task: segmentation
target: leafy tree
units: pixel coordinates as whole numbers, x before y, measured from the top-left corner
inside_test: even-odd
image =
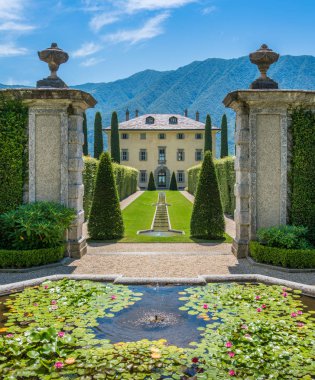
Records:
[[[85,112],[83,114],[83,126],[84,140],[83,151],[83,155],[86,156],[88,155],[88,137],[87,124],[87,120]]]
[[[98,160],[103,151],[103,139],[102,124],[102,120],[101,113],[99,112],[97,112],[95,116],[94,129],[94,157]]]
[[[148,190],[151,191],[155,191],[156,189],[156,187],[153,173],[151,172],[150,171],[148,186]]]
[[[207,114],[205,128],[205,139],[204,152],[208,151],[212,151],[212,129],[211,118],[209,114]]]
[[[195,238],[208,239],[219,239],[224,237],[225,225],[217,178],[211,151],[206,151],[200,174],[193,209],[191,220],[191,236]]]
[[[119,132],[118,117],[116,112],[112,112],[111,125],[111,155],[113,162],[120,163],[120,151]]]
[[[95,182],[95,186],[92,204],[88,224],[89,237],[96,240],[112,240],[121,238],[124,234],[124,226],[120,206],[118,193],[114,176],[111,158],[108,152],[106,152],[101,154]]]
[[[176,191],[178,190],[176,178],[175,174],[173,171],[170,184],[170,188],[168,189]]]
[[[227,157],[228,155],[228,133],[227,118],[225,113],[222,118],[221,127],[221,158]]]

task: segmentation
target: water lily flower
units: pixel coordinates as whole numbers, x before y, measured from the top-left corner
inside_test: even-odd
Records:
[[[233,346],[232,342],[228,341],[225,345],[228,349],[229,348]]]
[[[266,304],[263,304],[262,307],[262,309],[265,309],[267,307]]]
[[[297,313],[298,315],[302,315],[304,313],[300,310],[298,310]]]
[[[297,313],[293,312],[291,314],[292,319],[293,318],[297,317]]]
[[[51,308],[53,310],[57,310],[58,308],[58,306],[56,305],[52,305]]]
[[[10,333],[6,335],[7,338],[11,338],[15,335],[11,333]]]
[[[284,287],[281,289],[285,292],[287,289],[288,288]]]
[[[158,352],[154,352],[151,354],[151,358],[156,359],[160,359],[161,358],[161,354]]]
[[[38,303],[34,303],[33,306],[37,307],[38,305]]]
[[[204,309],[208,309],[209,308],[208,304],[204,304],[203,307]]]
[[[69,365],[74,364],[75,360],[75,358],[71,357],[69,359],[68,357],[65,361],[66,364]]]
[[[54,365],[56,369],[59,369],[63,368],[64,364],[61,362],[59,361],[54,364]]]
[[[250,334],[246,334],[243,336],[247,339],[251,339],[251,335]]]
[[[228,354],[231,358],[235,356],[235,353],[231,351],[229,351]]]
[[[246,329],[247,331],[248,327],[246,324],[245,325],[244,323],[241,327],[242,329]]]
[[[51,305],[56,305],[57,303],[57,301],[56,300],[52,300],[51,303]]]
[[[288,295],[288,293],[287,292],[283,292],[282,295],[283,297],[287,297]]]
[[[256,301],[257,300],[261,299],[261,296],[257,295],[258,296],[255,296]]]
[[[256,310],[257,312],[261,312],[262,310],[259,306]]]
[[[298,321],[297,326],[301,328],[302,327],[304,327],[304,323],[303,322],[299,322]]]
[[[193,363],[198,363],[199,361],[200,360],[196,357],[193,357],[192,360]]]
[[[229,375],[231,376],[235,376],[236,374],[234,370],[229,370]]]
[[[113,300],[117,299],[117,296],[116,295],[112,295],[111,298]]]
[[[63,336],[64,338],[65,332],[61,331],[59,331],[57,335],[59,335],[57,336],[62,338]]]
[[[48,289],[50,287],[48,285],[44,285],[44,289]]]

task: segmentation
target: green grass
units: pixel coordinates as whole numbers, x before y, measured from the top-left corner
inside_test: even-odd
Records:
[[[171,237],[160,237],[137,235],[137,231],[142,230],[150,229],[153,219],[155,211],[155,204],[158,198],[158,191],[146,191],[123,211],[123,218],[125,226],[125,237],[118,241],[126,243],[133,242],[137,243],[142,242],[148,242],[171,243],[176,242],[180,243],[187,242],[209,242],[206,240],[198,240],[190,238],[190,220],[193,206],[191,202],[184,197],[179,191],[166,191],[166,200],[169,205],[170,203],[169,212],[172,229],[181,230],[185,232],[185,234]],[[219,242],[232,242],[231,236],[225,234],[225,239]]]

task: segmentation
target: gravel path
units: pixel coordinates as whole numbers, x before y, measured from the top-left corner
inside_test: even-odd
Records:
[[[145,192],[143,191],[138,191],[134,193],[120,202],[120,206],[121,210],[123,210],[128,206],[140,196]]]

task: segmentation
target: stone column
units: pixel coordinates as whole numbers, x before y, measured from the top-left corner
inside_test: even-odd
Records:
[[[238,257],[244,257],[248,255],[248,249],[249,241],[255,239],[257,230],[262,227],[269,227],[288,223],[288,206],[290,202],[289,198],[288,175],[291,154],[289,141],[291,140],[290,131],[290,112],[292,108],[301,106],[315,110],[315,92],[298,90],[242,90],[229,93],[224,100],[225,106],[235,109],[237,118],[235,139],[236,145],[236,160],[235,164],[236,176],[235,194],[236,200],[235,220],[236,224],[236,237],[233,243],[233,252]]]
[[[28,202],[43,201],[54,201],[75,209],[77,214],[75,219],[68,232],[68,252],[71,257],[78,258],[85,254],[87,249],[86,242],[86,237],[82,235],[82,226],[84,221],[83,200],[84,189],[82,180],[83,162],[82,156],[83,134],[83,112],[88,108],[93,107],[96,103],[95,99],[87,93],[78,90],[62,89],[29,89],[3,90],[6,94],[22,100],[29,108],[28,139],[28,178],[25,188],[24,201]]]

